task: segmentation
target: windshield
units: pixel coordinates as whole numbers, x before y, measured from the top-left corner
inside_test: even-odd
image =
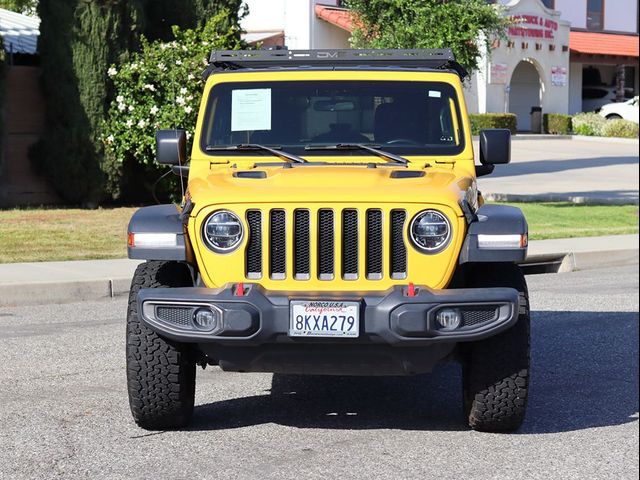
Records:
[[[266,82],[222,83],[212,88],[204,121],[201,148],[210,155],[229,154],[222,149],[211,148],[247,144],[258,144],[278,148],[300,155],[368,155],[361,149],[311,149],[315,146],[346,144],[367,144],[401,155],[453,155],[461,152],[465,146],[457,94],[453,86],[439,82],[373,81],[276,81]],[[238,155],[256,155],[256,151],[236,150]]]

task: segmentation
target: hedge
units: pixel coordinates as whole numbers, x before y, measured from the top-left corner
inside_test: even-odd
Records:
[[[606,137],[632,138],[639,139],[640,129],[639,124],[623,119],[616,119],[614,120],[609,120],[602,126],[602,135]]]
[[[483,114],[470,114],[471,127],[473,135],[478,135],[482,129],[501,128],[505,128],[510,130],[512,134],[516,134],[517,124],[517,118],[515,114],[511,113],[485,113]]]
[[[572,131],[572,119],[571,115],[550,113],[551,114],[543,114],[543,124],[544,132],[546,133],[562,135],[569,135]]]
[[[3,159],[3,142],[4,128],[3,121],[4,99],[5,89],[6,61],[6,57],[4,49],[3,40],[0,36],[0,177],[2,173]]]

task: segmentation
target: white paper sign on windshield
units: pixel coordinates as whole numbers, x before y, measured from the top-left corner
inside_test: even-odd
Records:
[[[246,90],[232,90],[231,121],[231,131],[238,131],[271,130],[271,89],[250,89]]]

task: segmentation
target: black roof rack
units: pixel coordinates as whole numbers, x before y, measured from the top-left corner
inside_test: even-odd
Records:
[[[463,79],[468,75],[465,69],[456,62],[451,49],[373,49],[367,50],[361,49],[279,50],[245,50],[213,51],[210,58],[211,65],[207,73],[231,70],[306,67],[328,68],[337,67],[353,67],[358,68],[383,67],[423,68],[441,70],[453,70]]]

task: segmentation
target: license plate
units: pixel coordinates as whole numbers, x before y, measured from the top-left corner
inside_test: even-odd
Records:
[[[290,301],[290,319],[289,336],[296,337],[348,337],[353,338],[359,336],[359,316],[360,306],[359,302],[325,301]]]

